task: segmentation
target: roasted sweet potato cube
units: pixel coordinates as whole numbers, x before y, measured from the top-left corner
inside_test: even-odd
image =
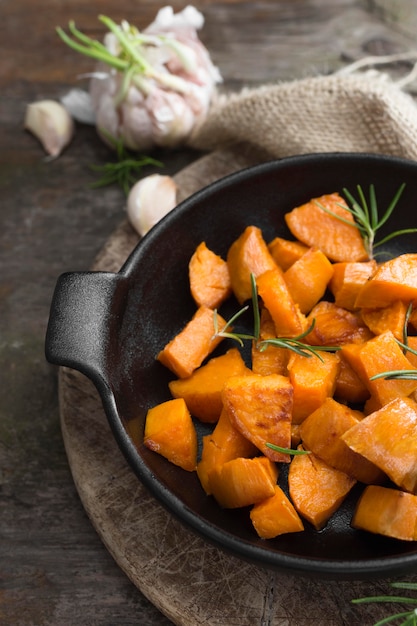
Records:
[[[252,369],[253,373],[263,375],[276,374],[287,375],[287,366],[289,355],[288,349],[272,345],[264,346],[261,351],[258,341],[254,341],[252,345]],[[259,341],[276,338],[276,334],[275,325],[268,310],[264,306],[261,310],[260,321],[260,326]]]
[[[215,423],[219,418],[222,408],[222,402],[221,393],[225,382],[231,375],[243,375],[253,373],[246,366],[238,348],[232,348],[223,355],[211,358],[208,362],[197,369],[187,378],[182,378],[169,382],[169,388],[174,398],[181,397],[185,399],[188,408],[193,416],[204,422]]]
[[[371,462],[351,449],[342,438],[343,434],[361,421],[364,417],[362,413],[338,402],[329,397],[318,409],[308,416],[300,426],[300,434],[304,447],[311,451],[329,465],[359,481],[366,483],[377,483],[382,481],[385,477],[384,473]]]
[[[387,487],[370,485],[366,487],[357,504],[352,520],[351,525],[355,528],[405,541],[417,541],[417,496],[403,491]]]
[[[366,458],[380,468],[397,486],[407,491],[415,493],[417,489],[417,403],[410,398],[396,398],[377,411],[369,415],[344,433],[341,438],[352,450]]]
[[[250,517],[258,536],[264,539],[270,539],[283,534],[304,531],[304,526],[292,503],[280,487],[276,484],[274,495],[259,503],[254,505],[250,513]]]
[[[354,223],[354,219],[342,197],[337,193],[323,195],[295,208],[285,215],[285,220],[290,231],[295,238],[310,247],[318,247],[332,261],[338,262],[351,261],[363,261],[368,260],[368,255],[364,246],[362,238]],[[339,219],[330,213],[340,216],[343,220]]]
[[[202,446],[201,458],[197,465],[197,473],[203,488],[208,495],[212,493],[209,477],[210,473],[214,468],[219,467],[226,462],[238,457],[249,458],[258,455],[258,449],[232,425],[226,411],[223,410],[217,423],[212,433],[203,437]]]
[[[277,374],[263,376],[255,375],[249,376],[230,377],[226,382],[222,394],[224,407],[233,425],[247,438],[266,456],[274,461],[287,462],[291,461],[289,455],[274,451],[265,444],[269,443],[289,449],[291,442],[291,420],[293,401],[293,388],[288,378]]]
[[[390,330],[396,338],[402,342],[404,341],[404,328],[408,306],[405,302],[399,300],[394,302],[386,307],[370,309],[371,308],[361,308],[361,317],[373,334],[377,335]]]
[[[293,424],[300,424],[305,418],[322,405],[326,398],[333,396],[335,389],[336,379],[339,368],[339,358],[337,353],[330,353],[322,352],[320,356],[312,355],[309,357],[294,353],[290,354],[288,366],[288,373],[290,381],[293,387],[293,409],[292,420]]]
[[[278,475],[278,467],[265,456],[260,456],[250,459],[241,457],[229,461],[213,469],[209,475],[210,484],[213,496],[223,508],[236,508],[248,506],[264,500],[275,493],[275,487]]]
[[[294,301],[298,305],[301,312],[307,314],[325,294],[328,284],[333,274],[333,266],[321,250],[314,248],[310,248],[307,252],[288,269],[284,273],[285,282]]]
[[[370,394],[369,390],[354,370],[346,359],[343,353],[339,352],[339,370],[336,379],[336,383],[334,396],[338,401],[356,404],[364,403],[369,398]]]
[[[375,260],[365,262],[342,262],[333,264],[333,274],[329,284],[329,288],[333,295],[336,305],[349,310],[354,310],[356,301],[359,291],[365,283],[375,272],[377,268],[377,264]]]
[[[290,497],[299,515],[310,522],[318,530],[322,529],[330,518],[338,509],[356,482],[354,478],[330,466],[317,456],[312,453],[295,456],[290,465],[288,479]],[[303,446],[299,446],[298,450],[303,450]]]
[[[349,344],[341,347],[341,352],[362,380],[374,398],[382,406],[398,396],[409,396],[417,387],[417,380],[390,379],[382,378],[370,380],[375,375],[394,370],[406,370],[415,369],[403,353],[391,331],[387,331],[361,344]]]
[[[173,463],[188,471],[195,471],[197,462],[197,434],[189,412],[183,399],[173,399],[155,406],[148,410],[145,423],[144,438],[144,443],[146,447],[163,456]]]
[[[276,263],[284,272],[305,253],[306,253],[309,248],[300,242],[286,239],[280,237],[276,237],[267,245]]]
[[[191,293],[197,305],[199,306],[203,305],[213,309],[218,307],[231,295],[232,291],[229,269],[227,262],[207,247],[206,243],[202,241],[196,249],[190,260],[189,267],[189,280]]]
[[[255,226],[248,226],[239,238],[233,242],[228,251],[227,260],[233,291],[237,300],[241,304],[252,297],[252,290],[251,273],[256,277],[267,270],[274,268],[276,264],[263,237],[261,230]]]
[[[305,337],[304,341],[312,345],[331,346],[340,346],[347,343],[361,343],[374,336],[373,335],[361,318],[359,312],[352,312],[338,306],[332,302],[322,300],[311,310],[307,318],[307,324],[309,328],[314,322],[314,327],[310,333]]]
[[[381,264],[370,280],[366,282],[359,292],[355,304],[356,307],[364,307],[373,308],[389,306],[394,301],[401,300],[407,303],[417,301],[417,253],[408,253],[396,257]]]
[[[161,350],[157,356],[158,360],[180,378],[187,378],[201,365],[203,361],[219,344],[224,339],[220,336],[214,336],[215,332],[214,319],[214,311],[207,307],[201,305],[196,312],[193,317],[181,331]],[[219,331],[226,325],[226,321],[219,315],[217,315],[218,325]]]
[[[256,278],[256,282],[259,296],[261,297],[264,305],[269,311],[274,323],[277,337],[293,337],[302,333],[306,328],[306,318],[301,312],[299,306],[294,301],[285,282],[284,274],[280,268],[276,267],[263,273]]]

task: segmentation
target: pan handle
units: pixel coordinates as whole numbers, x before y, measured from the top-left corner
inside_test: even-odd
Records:
[[[100,385],[106,382],[106,364],[111,360],[112,344],[112,328],[119,323],[125,307],[127,278],[117,273],[88,271],[63,273],[58,279],[53,295],[45,342],[45,356],[49,362],[79,370]]]

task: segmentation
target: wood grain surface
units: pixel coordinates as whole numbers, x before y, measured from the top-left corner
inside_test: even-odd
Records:
[[[89,496],[112,529],[125,518],[138,529],[137,511],[146,503],[146,510],[160,521],[157,546],[154,535],[139,561],[136,552],[139,542],[124,544],[123,562],[119,561],[120,544],[105,545],[100,537],[107,537],[87,504],[88,483],[82,488],[73,461],[74,447],[68,445],[69,423],[60,417],[57,370],[44,360],[44,339],[53,289],[60,272],[84,270],[104,261],[115,269],[134,239],[124,223],[125,196],[118,187],[91,189],[97,177],[90,166],[112,161],[112,155],[91,127],[77,125],[75,139],[59,159],[48,161],[38,141],[22,129],[26,104],[44,98],[58,99],[74,86],[86,86],[80,75],[91,70],[91,62],[63,46],[54,32],[57,25],[65,27],[71,19],[87,34],[99,38],[104,34],[96,17],[102,12],[119,22],[124,17],[143,29],[165,3],[157,0],[1,0],[0,35],[3,50],[0,72],[0,551],[0,622],[1,626],[166,626],[181,619],[193,624],[222,622],[221,604],[234,598],[235,571],[230,560],[206,547],[203,558],[182,562],[184,530],[175,522],[160,513],[158,505],[140,490],[110,438],[93,388],[76,373],[65,372],[65,404],[78,407],[83,436],[78,450],[87,470],[100,467]],[[369,54],[380,55],[406,51],[416,46],[417,4],[410,0],[200,0],[192,3],[204,13],[205,23],[201,36],[224,77],[223,91],[331,72]],[[372,584],[326,583],[271,575],[267,580],[248,566],[243,589],[234,605],[243,611],[222,626],[240,626],[253,617],[254,626],[319,624],[371,626],[378,618],[398,607],[369,605],[359,610],[350,604],[350,597],[388,591],[387,580]],[[159,151],[154,155],[165,163],[161,171],[187,177],[186,190],[224,172],[228,156],[198,164],[198,170],[185,170],[203,155],[189,150]],[[112,480],[116,486],[110,514],[106,500]],[[185,592],[176,579],[190,566]],[[136,563],[139,584],[125,564]],[[94,444],[105,440],[110,459]],[[199,540],[186,536],[191,554]],[[397,68],[399,73],[409,71],[411,65],[402,63]],[[187,3],[174,1],[175,11]],[[125,510],[127,494],[132,506]]]

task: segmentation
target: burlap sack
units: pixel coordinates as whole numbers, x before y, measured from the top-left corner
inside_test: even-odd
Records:
[[[417,106],[413,98],[386,75],[374,73],[373,75],[363,74],[320,76],[279,84],[269,85],[221,97],[204,123],[194,131],[189,144],[198,149],[211,151],[246,142],[254,147],[263,149],[274,158],[306,153],[340,151],[388,154],[417,160]]]

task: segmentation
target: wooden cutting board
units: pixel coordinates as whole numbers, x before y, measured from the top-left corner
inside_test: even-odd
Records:
[[[386,609],[375,605],[352,606],[352,598],[379,593],[388,593],[388,583],[322,581],[268,571],[241,561],[206,543],[171,516],[142,486],[122,455],[112,435],[96,389],[84,375],[67,368],[61,368],[59,374],[61,425],[66,450],[76,486],[83,504],[97,532],[119,566],[147,598],[177,626],[307,626],[370,625],[386,614]],[[175,177],[179,187],[179,201],[207,184],[231,172],[264,160],[268,157],[245,147],[211,154],[190,165]],[[117,272],[139,239],[125,220],[113,234],[99,255],[92,269]]]

